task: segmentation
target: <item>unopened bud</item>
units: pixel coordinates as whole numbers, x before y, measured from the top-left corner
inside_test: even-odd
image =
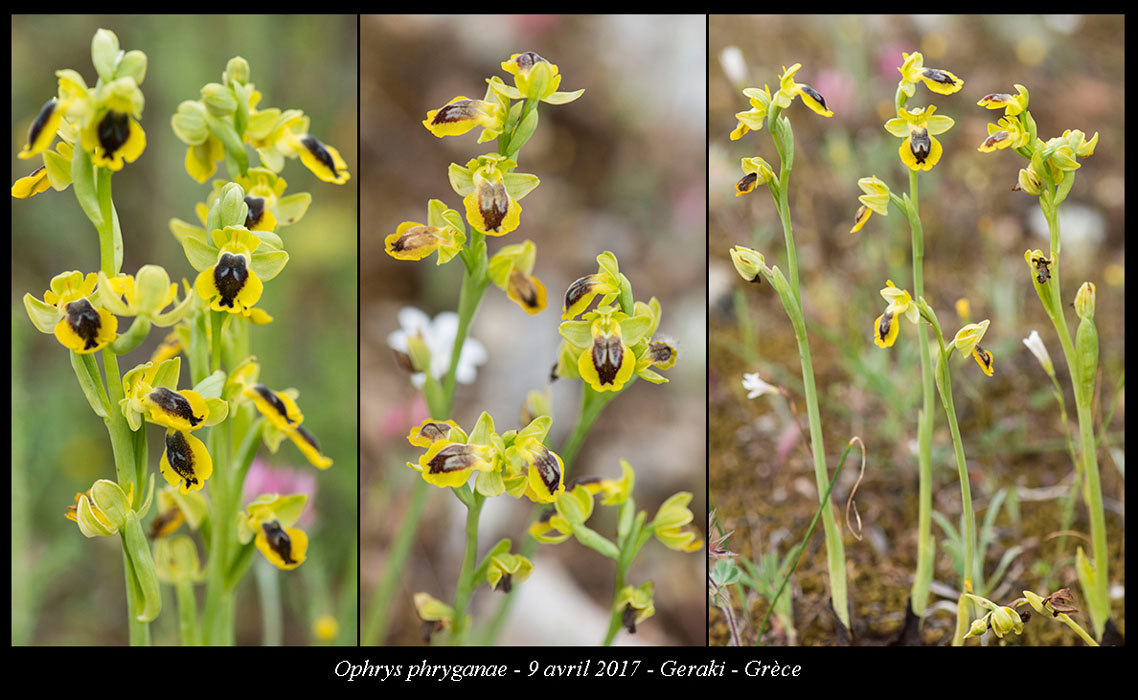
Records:
[[[223,79],[227,85],[231,80],[243,85],[249,81],[250,77],[250,67],[247,61],[243,57],[237,56],[230,59],[227,63]]]
[[[1095,311],[1096,295],[1095,284],[1088,282],[1084,282],[1077,294],[1075,300],[1075,310],[1080,319],[1089,320],[1093,320]]]
[[[218,83],[207,83],[201,90],[201,100],[208,110],[215,116],[221,117],[233,114],[237,108],[236,99],[233,95],[231,89]]]
[[[735,246],[729,251],[736,269],[741,276],[749,282],[761,283],[761,274],[765,267],[765,260],[763,255],[757,251],[741,246]]]

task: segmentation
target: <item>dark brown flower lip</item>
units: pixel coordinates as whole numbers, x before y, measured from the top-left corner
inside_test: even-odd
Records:
[[[946,72],[938,69],[926,68],[923,71],[923,77],[944,84],[955,84],[955,82],[951,76]]]
[[[187,487],[199,483],[195,469],[195,462],[193,452],[184,434],[178,431],[167,433],[165,440],[167,461],[173,471],[185,481]]]
[[[159,406],[166,413],[187,420],[191,426],[195,426],[205,418],[194,417],[191,405],[187,399],[179,393],[164,387],[160,387],[149,393],[149,399]]]
[[[291,539],[281,526],[279,522],[275,520],[270,523],[263,523],[262,528],[270,548],[280,556],[286,565],[296,564],[296,561],[292,557],[292,546]]]
[[[432,121],[434,125],[460,121],[473,118],[475,114],[475,110],[473,100],[466,99],[450,103],[439,109]]]
[[[302,145],[322,164],[329,169],[334,177],[339,175],[332,155],[320,141],[311,135],[305,135],[301,140]]]
[[[823,108],[828,110],[825,100],[820,93],[810,86],[805,84],[801,86],[802,91],[811,96],[815,100],[820,103]]]
[[[56,99],[52,98],[44,104],[29,130],[28,139],[29,146],[33,146],[36,141],[54,112],[56,103]]]

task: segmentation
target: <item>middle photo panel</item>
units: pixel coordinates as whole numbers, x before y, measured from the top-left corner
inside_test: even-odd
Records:
[[[706,18],[701,16],[447,16],[361,17],[360,92],[361,644],[588,645],[635,644],[703,645],[706,641]]]

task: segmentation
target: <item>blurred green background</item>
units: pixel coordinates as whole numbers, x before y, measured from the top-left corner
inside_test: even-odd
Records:
[[[461,200],[448,185],[447,166],[496,150],[496,142],[476,144],[478,131],[439,140],[421,125],[426,113],[461,95],[481,99],[492,74],[514,83],[499,65],[512,54],[532,50],[559,66],[563,92],[585,88],[583,97],[566,106],[541,105],[538,130],[522,151],[518,171],[537,174],[542,184],[524,199],[520,228],[504,237],[488,239],[490,255],[503,246],[533,239],[537,248],[536,274],[548,289],[548,309],[528,317],[495,286],[489,286],[470,331],[490,355],[473,385],[458,385],[453,418],[469,430],[483,409],[494,417],[499,431],[515,428],[526,391],[546,388],[558,345],[561,301],[571,281],[597,271],[596,255],[607,249],[615,253],[637,299],[659,298],[663,309],[660,331],[679,342],[678,362],[662,386],[637,381],[602,413],[573,468],[573,475],[619,476],[622,456],[637,470],[636,504],[651,516],[674,491],[693,491],[694,527],[705,530],[705,182],[705,17],[642,16],[366,16],[361,19],[361,177],[361,321],[362,589],[365,601],[385,569],[386,551],[400,524],[409,490],[419,475],[404,464],[417,456],[404,437],[427,414],[406,373],[397,367],[387,341],[401,307],[414,306],[432,316],[457,307],[462,262],[436,267],[434,256],[418,263],[394,260],[383,250],[383,241],[402,221],[424,221],[428,198],[438,198],[461,212]],[[603,637],[615,568],[576,540],[537,549],[534,578],[520,585],[512,617],[499,644],[598,644]],[[422,643],[411,596],[419,590],[452,601],[462,555],[462,507],[452,495],[434,487],[397,595],[388,644]],[[704,643],[704,555],[679,553],[649,542],[631,571],[632,582],[656,581],[655,616],[620,643]],[[530,505],[504,496],[486,503],[479,540],[485,550],[501,537],[523,540]],[[552,445],[561,445],[576,421],[581,383],[563,380],[554,383]],[[472,602],[476,625],[496,609],[498,595],[481,586]],[[611,536],[615,531],[615,508],[598,508],[596,529]]]
[[[125,242],[124,272],[133,273],[145,263],[163,264],[173,279],[196,277],[167,225],[173,216],[197,224],[194,208],[210,191],[209,183],[198,185],[184,170],[185,147],[174,135],[169,123],[179,101],[198,98],[202,84],[219,81],[228,59],[239,54],[248,60],[264,107],[299,108],[311,118],[311,133],[343,154],[353,179],[341,187],[319,181],[298,160],[289,160],[282,174],[289,184],[288,193],[310,191],[314,200],[302,222],[280,230],[291,259],[282,274],[266,285],[260,306],[274,315],[274,323],[253,329],[253,350],[262,365],[261,381],[275,387],[297,387],[307,423],[335,464],[317,478],[308,562],[292,573],[277,572],[284,608],[283,643],[306,644],[313,640],[312,621],[330,614],[340,623],[334,643],[356,643],[357,462],[356,258],[357,184],[357,24],[355,16],[13,16],[12,17],[12,182],[41,164],[39,158],[22,161],[15,157],[38,110],[57,90],[54,70],[72,67],[93,86],[96,77],[90,56],[91,38],[99,27],[115,31],[124,50],[141,49],[150,59],[142,89],[147,100],[141,123],[148,139],[144,154],[113,177],[113,191]],[[12,201],[12,611],[14,644],[124,644],[126,640],[124,584],[119,542],[104,538],[86,540],[62,511],[96,479],[114,476],[107,431],[83,400],[65,351],[53,337],[37,333],[26,316],[21,297],[27,292],[41,297],[53,276],[66,270],[96,271],[99,260],[97,235],[69,190]],[[238,644],[261,644],[263,637],[255,567],[243,582],[237,605]],[[174,599],[165,586],[164,612],[152,626],[155,644],[178,643]],[[286,443],[276,455],[261,454],[270,464],[306,475],[317,473],[298,450]],[[146,360],[164,334],[156,328],[142,347],[119,360],[122,372]],[[150,462],[156,474],[161,442],[150,428]]]
[[[926,295],[949,338],[962,325],[953,308],[959,298],[969,299],[974,321],[992,320],[983,345],[995,355],[995,377],[985,377],[971,360],[952,362],[955,401],[980,519],[1001,488],[1019,496],[1022,521],[1001,513],[987,567],[1016,544],[1026,548],[1007,570],[1008,592],[1040,584],[1040,565],[1057,564],[1061,582],[1078,592],[1070,560],[1080,539],[1072,535],[1060,560],[1054,557],[1060,507],[1054,495],[1064,492],[1073,471],[1049,381],[1021,340],[1037,329],[1053,358],[1074,422],[1074,402],[1058,339],[1030,283],[1023,251],[1049,245],[1036,197],[1011,190],[1025,161],[1010,149],[987,154],[976,151],[1001,113],[976,106],[982,96],[1024,85],[1043,141],[1072,128],[1099,135],[1097,150],[1082,162],[1070,197],[1062,204],[1063,300],[1069,304],[1084,279],[1096,283],[1100,358],[1096,420],[1117,407],[1099,461],[1113,550],[1111,580],[1121,584],[1124,393],[1116,391],[1125,362],[1124,131],[1124,24],[1122,16],[712,16],[709,21],[709,98],[710,492],[734,549],[756,559],[764,552],[785,552],[802,536],[817,505],[812,467],[788,403],[778,396],[747,400],[741,375],[753,371],[794,395],[802,425],[806,425],[799,358],[793,333],[776,294],[767,286],[744,285],[732,267],[727,250],[736,243],[754,248],[785,270],[785,244],[775,208],[766,189],[735,198],[740,158],[761,155],[777,167],[778,155],[767,130],[729,141],[736,113],[749,109],[744,86],[777,88],[783,66],[802,63],[795,79],[821,92],[835,116],[825,119],[796,102],[789,110],[796,146],[790,198],[805,310],[831,471],[850,436],[863,438],[869,462],[856,498],[867,538],[845,536],[855,628],[882,635],[901,624],[916,548],[916,414],[922,396],[916,335],[906,323],[894,347],[884,352],[872,343],[872,324],[886,304],[878,294],[888,278],[912,292],[910,231],[895,207],[852,235],[860,178],[876,174],[897,193],[908,191],[908,172],[898,158],[899,141],[881,126],[891,116],[903,52],[922,51],[925,66],[949,70],[965,81],[962,91],[944,97],[919,85],[909,107],[933,104],[956,125],[938,138],[945,149],[939,164],[919,177],[920,211],[924,229]],[[824,551],[818,534],[792,582],[801,643],[831,643],[827,629]],[[946,422],[938,399],[933,451],[934,508],[957,522],[960,495]],[[951,562],[939,545],[935,579],[956,586]],[[833,493],[842,504],[859,475],[846,467]],[[729,46],[742,52],[741,74],[731,77],[721,56]],[[742,293],[754,334],[740,334],[735,296]],[[712,643],[724,643],[723,618],[711,612]],[[1073,530],[1088,532],[1085,506],[1078,504]],[[949,610],[936,613],[933,627],[953,619]],[[751,616],[765,612],[767,604],[749,600]]]

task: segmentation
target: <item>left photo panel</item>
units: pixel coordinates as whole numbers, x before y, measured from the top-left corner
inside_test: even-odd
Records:
[[[357,17],[245,16],[16,16],[12,17],[11,510],[12,645],[356,645],[357,641],[358,426],[357,283]]]

